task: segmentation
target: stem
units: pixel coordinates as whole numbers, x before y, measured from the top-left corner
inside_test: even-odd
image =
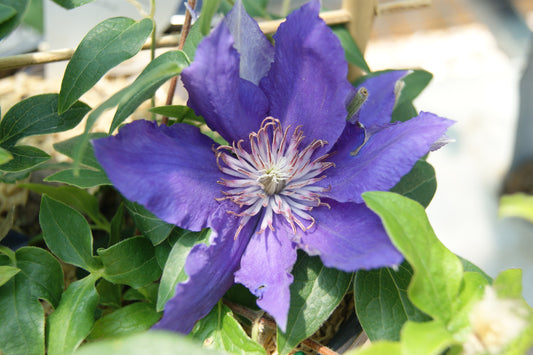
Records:
[[[191,14],[187,9],[184,23],[182,29],[179,43],[178,50],[182,50],[191,27]],[[172,105],[174,95],[176,88],[178,76],[171,78],[169,90],[167,96],[166,105]],[[189,0],[190,8],[194,10],[196,5],[196,0]],[[168,118],[169,117],[165,116],[161,118],[161,123],[167,125],[168,123]]]
[[[282,17],[286,17],[288,14],[290,10],[291,0],[283,0],[281,11],[281,15]]]
[[[144,10],[142,6],[135,0],[125,0],[127,1],[135,7],[141,15],[141,16],[146,17],[150,17]]]

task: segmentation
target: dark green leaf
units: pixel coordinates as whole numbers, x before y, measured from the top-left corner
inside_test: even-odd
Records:
[[[39,299],[46,300],[55,307],[59,302],[63,288],[63,273],[59,262],[44,249],[32,247],[24,247],[16,251],[16,267],[22,270],[0,288],[0,323],[1,327],[0,336],[0,349],[6,355],[33,354],[45,354],[44,328],[45,322],[44,312]]]
[[[260,345],[249,338],[240,325],[233,316],[231,310],[220,302],[219,302],[207,316],[197,322],[191,334],[192,337],[202,342],[206,348],[211,349],[221,350],[231,354],[265,354],[265,349]]]
[[[458,258],[443,245],[435,235],[428,220],[423,207],[416,202],[395,193],[379,191],[363,193],[363,198],[370,209],[380,216],[386,230],[393,243],[413,268],[414,274],[408,289],[409,298],[415,306],[435,319],[445,324],[452,318],[454,303],[461,286],[463,272],[461,263]]]
[[[436,190],[437,185],[434,168],[430,164],[423,160],[419,160],[413,167],[411,171],[401,179],[399,183],[390,190],[414,200],[426,207],[428,206],[432,199]]]
[[[99,304],[103,306],[114,308],[120,308],[122,299],[122,291],[123,287],[122,285],[118,285],[111,283],[104,279],[100,279],[97,284],[96,289],[99,295]]]
[[[94,326],[88,338],[90,340],[122,336],[141,332],[150,328],[160,319],[161,314],[154,310],[153,305],[143,302],[137,302],[124,307],[104,316],[95,322]]]
[[[3,265],[1,266],[0,267],[0,287],[10,280],[13,277],[20,271],[20,269],[16,267],[7,265]]]
[[[76,175],[74,169],[66,169],[53,174],[45,178],[44,181],[49,182],[55,182],[64,183],[76,187],[84,189],[98,186],[107,185],[111,185],[111,183],[103,170],[79,169]]]
[[[90,332],[94,322],[94,313],[99,299],[98,294],[95,288],[95,282],[97,278],[95,275],[91,275],[69,285],[69,286],[61,298],[61,302],[55,312],[51,314],[48,320],[48,355],[56,355],[69,354],[76,349]]]
[[[119,104],[111,125],[109,132],[112,133],[129,115],[133,113],[138,106],[148,99],[152,97],[156,90],[169,79],[180,74],[182,70],[190,64],[185,53],[181,51],[171,51],[163,54],[153,60],[143,71],[132,84],[123,90],[124,95]]]
[[[185,273],[184,268],[186,259],[191,249],[197,244],[207,242],[210,234],[210,229],[206,229],[201,232],[196,232],[184,231],[182,235],[172,247],[164,268],[160,282],[156,310],[162,311],[167,301],[174,296],[175,290],[175,286],[179,283],[186,280],[188,276]]]
[[[407,289],[412,276],[412,269],[408,263],[404,261],[396,271],[390,268],[384,268],[372,270],[359,270],[356,274],[354,285],[355,304],[359,321],[371,341],[384,340],[392,340],[396,341],[400,339],[400,331],[405,322],[409,320],[416,321],[426,321],[431,319],[415,307],[408,298]]]
[[[81,347],[75,354],[78,355],[144,355],[148,354],[167,355],[183,354],[200,355],[222,355],[222,352],[216,352],[203,349],[200,344],[175,333],[156,331],[151,331],[146,333],[123,337],[91,343]]]
[[[41,205],[39,219],[43,234],[44,239],[49,249],[64,262],[81,267],[91,272],[101,268],[100,262],[92,254],[92,234],[88,223],[82,215],[72,208],[45,195],[41,197]]]
[[[32,146],[19,145],[19,146],[9,147],[9,153],[12,155],[13,159],[2,165],[0,165],[0,171],[7,172],[22,172],[37,167],[43,163],[50,159],[50,157],[48,154],[41,150]]]
[[[358,67],[368,73],[371,71],[366,62],[362,53],[347,29],[343,25],[331,26],[333,32],[339,39],[343,48],[345,53],[345,57],[348,62]]]
[[[85,136],[79,135],[64,141],[56,143],[53,146],[56,151],[63,154],[72,159],[74,159],[76,150],[83,140]],[[101,166],[96,159],[92,145],[87,145],[83,155],[83,159],[80,163],[91,168],[96,170],[103,171]],[[91,133],[87,138],[90,140],[104,137],[109,136],[105,133]]]
[[[315,333],[336,308],[346,293],[352,279],[352,275],[335,269],[325,267],[318,257],[311,257],[304,253],[299,253],[297,261],[293,269],[294,282],[290,287],[291,298],[286,333],[281,332],[278,327],[277,335],[278,349],[279,354],[287,354],[303,340]]]
[[[433,75],[426,71],[420,69],[418,70],[413,70],[401,80],[403,81],[404,85],[397,100],[397,105],[406,102],[412,102],[423,90],[429,83],[432,79]]]
[[[105,230],[109,230],[110,226],[109,223],[105,217],[99,210],[98,201],[96,197],[85,190],[70,186],[54,186],[48,185],[27,183],[29,184],[21,184],[21,186],[35,192],[47,195],[53,199],[66,204],[80,212],[85,214],[91,218],[97,226]]]
[[[268,0],[243,0],[243,4],[245,8],[247,13],[252,17],[270,18],[267,12],[267,10]]]
[[[201,117],[196,115],[190,107],[178,105],[170,105],[168,106],[162,106],[156,107],[149,109],[149,111],[167,117],[176,118],[178,122],[183,122],[193,124],[197,126],[205,123],[205,120]]]
[[[0,148],[0,165],[2,165],[8,162],[13,159],[13,158],[12,154],[8,151],[1,147]]]
[[[174,227],[174,225],[164,222],[156,217],[142,206],[136,203],[126,200],[123,201],[135,224],[142,234],[151,241],[153,245],[158,245],[168,237]]]
[[[392,117],[391,122],[395,122],[397,121],[404,122],[418,115],[418,112],[415,107],[411,101],[407,101],[396,105],[392,113]]]
[[[220,4],[220,0],[204,0],[202,5],[201,14],[199,18],[200,29],[201,33],[205,36],[209,34],[211,27],[211,23],[212,19],[218,8]]]
[[[142,236],[138,236],[124,240],[106,249],[98,249],[97,251],[101,258],[104,265],[104,278],[113,283],[125,284],[137,289],[157,279],[161,276],[161,270],[158,265],[155,256],[154,248],[148,239]]]
[[[53,1],[59,5],[67,9],[72,9],[79,6],[92,2],[94,0],[51,0]]]
[[[102,21],[90,30],[80,43],[68,64],[63,78],[59,95],[59,112],[64,112],[78,99],[98,82],[107,71],[138,53],[153,29],[153,21],[147,18],[137,22],[132,19],[124,17],[115,17]]]
[[[75,127],[83,118],[87,114],[91,108],[85,104],[79,101],[73,104],[70,109],[61,114],[58,113],[58,94],[43,94],[30,97],[14,105],[6,114],[0,123],[0,144],[5,148],[12,146],[21,138],[26,136],[46,134],[65,131]]]
[[[198,45],[204,37],[201,31],[199,22],[195,22],[191,27],[190,31],[186,39],[183,50],[189,59],[191,63],[194,59],[196,50]]]
[[[29,0],[0,0],[0,5],[11,8],[15,11],[15,14],[6,18],[0,25],[0,40],[6,36],[17,27],[21,20],[26,10]],[[11,10],[5,9],[5,15],[8,15],[9,12],[13,13]]]
[[[0,3],[0,27],[0,31],[3,26],[4,22],[5,22],[12,19],[13,18],[17,15],[17,11],[13,7],[4,5],[5,4]]]
[[[124,223],[124,205],[125,204],[121,203],[116,213],[112,219],[111,224],[110,234],[108,246],[112,246],[122,240],[122,230]]]

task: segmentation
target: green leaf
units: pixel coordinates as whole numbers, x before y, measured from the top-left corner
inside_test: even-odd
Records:
[[[146,39],[152,31],[153,23],[151,19],[146,18],[138,22],[132,19],[124,17],[115,17],[102,21],[90,30],[80,43],[68,64],[63,78],[59,95],[59,112],[64,112],[86,92],[96,84],[107,71],[124,61],[132,57],[140,51]]]
[[[477,273],[481,275],[486,279],[489,284],[492,284],[492,278],[481,269],[477,266],[469,261],[459,256],[458,257],[461,262],[462,263],[464,272],[473,272]]]
[[[88,339],[89,340],[122,336],[141,332],[147,330],[155,324],[160,318],[162,315],[154,310],[153,305],[143,302],[137,302],[124,307],[104,316],[96,321]]]
[[[395,192],[414,200],[427,207],[431,201],[437,188],[437,185],[434,168],[430,164],[423,160],[419,160],[413,167],[411,171],[400,180],[390,191]]]
[[[429,223],[423,207],[418,203],[400,195],[390,192],[375,191],[363,193],[363,197],[368,207],[380,217],[390,238],[394,244],[413,268],[414,274],[408,289],[408,294],[413,304],[436,320],[446,324],[452,316],[454,303],[461,285],[463,272],[461,263],[458,258],[443,245],[436,237]]]
[[[145,333],[122,337],[114,339],[99,341],[82,346],[79,350],[74,353],[77,355],[144,355],[148,354],[167,355],[185,354],[204,355],[222,355],[224,352],[212,351],[207,349],[203,349],[200,344],[175,333],[160,331],[150,331]]]
[[[41,194],[45,194],[53,199],[68,205],[81,213],[83,213],[90,217],[94,222],[94,223],[102,229],[109,231],[110,229],[110,225],[106,218],[99,210],[98,199],[93,195],[82,189],[70,186],[57,186],[27,183],[28,184],[21,184],[20,186]]]
[[[144,236],[150,240],[153,245],[158,245],[168,237],[175,226],[159,219],[141,205],[127,200],[123,200],[125,205],[136,226]]]
[[[198,321],[191,333],[192,338],[196,339],[202,342],[205,348],[212,349],[221,350],[231,354],[266,354],[265,350],[261,345],[250,339],[244,331],[241,326],[233,316],[231,310],[220,302],[219,302],[208,315],[202,319]]]
[[[363,54],[360,50],[349,32],[344,25],[338,25],[336,26],[330,26],[333,32],[339,39],[343,48],[345,53],[345,57],[348,62],[358,67],[368,73],[372,72],[371,71],[366,62]]]
[[[63,273],[59,262],[49,253],[41,248],[29,247],[24,247],[16,251],[16,267],[21,270],[0,288],[0,324],[2,329],[0,333],[0,349],[6,355],[35,354],[45,354],[44,339],[44,331],[45,319],[44,312],[39,299],[47,300],[54,308],[59,302],[63,288]]]
[[[418,113],[412,102],[430,82],[432,78],[432,74],[423,70],[412,70],[402,80],[403,84],[392,114],[392,121],[405,121],[417,115]]]
[[[124,205],[125,204],[121,203],[116,213],[113,217],[111,223],[110,234],[108,246],[112,246],[122,240],[122,231],[124,223]]]
[[[99,305],[114,308],[120,308],[122,301],[122,291],[123,287],[122,285],[118,285],[111,283],[104,279],[100,279],[97,284],[96,289],[99,295]]]
[[[51,314],[48,320],[48,355],[56,355],[69,354],[77,348],[89,333],[94,323],[94,314],[99,298],[95,287],[96,275],[91,275],[69,285],[62,297],[59,306],[54,313]]]
[[[185,41],[183,51],[187,56],[187,57],[191,63],[194,59],[196,50],[198,45],[204,37],[202,34],[200,27],[200,23],[197,21],[192,25],[188,35]]]
[[[156,90],[169,79],[180,74],[182,70],[190,64],[185,53],[181,51],[171,51],[163,54],[153,60],[143,71],[131,85],[124,89],[124,95],[119,104],[113,119],[109,133],[111,133],[131,114],[145,101],[152,97]]]
[[[26,10],[29,0],[0,0],[0,4],[5,8],[10,8],[14,10],[15,14],[4,19],[0,25],[0,40],[6,36],[16,28],[20,22]],[[4,9],[4,16],[7,16],[12,10]]]
[[[49,155],[43,151],[35,147],[31,146],[20,145],[20,146],[9,147],[9,151],[13,158],[13,159],[2,165],[0,165],[0,171],[7,172],[22,172],[37,167],[51,158]]]
[[[220,4],[220,0],[204,0],[202,5],[201,14],[198,20],[200,25],[200,30],[203,36],[205,36],[209,34],[211,27],[211,22],[214,15],[218,9]]]
[[[385,355],[383,354],[390,355],[402,355],[400,342],[382,341],[377,342],[373,342],[368,346],[363,347],[365,348],[358,348],[348,352],[344,355]]]
[[[200,125],[205,124],[205,120],[201,117],[196,115],[193,110],[189,107],[180,105],[171,105],[167,106],[152,107],[149,111],[160,115],[177,119],[177,122],[182,122],[192,124],[196,126]]]
[[[2,265],[1,267],[0,265],[0,287],[10,280],[13,277],[20,271],[20,269],[16,267],[6,265]]]
[[[88,3],[92,2],[94,0],[51,0],[53,1],[59,5],[67,9],[72,9],[76,7],[81,6]]]
[[[44,239],[49,249],[64,262],[77,266],[92,272],[98,270],[101,266],[100,262],[92,254],[92,234],[89,225],[83,216],[79,212],[68,206],[49,197],[46,194],[41,197],[41,205],[39,219],[43,234]]]
[[[0,165],[2,165],[8,162],[13,159],[13,158],[12,154],[8,151],[1,147],[0,148]]]
[[[435,320],[427,322],[419,323],[408,321],[402,330],[402,339],[401,346],[402,354],[417,355],[439,355],[450,346],[457,343],[446,329],[444,325],[438,321]]]
[[[72,159],[74,159],[77,148],[82,142],[84,139],[84,135],[79,135],[64,141],[56,143],[53,146],[56,151],[67,156]],[[80,161],[81,164],[91,168],[99,171],[103,171],[103,169],[96,159],[92,145],[87,145],[83,156],[83,160]],[[90,140],[109,136],[105,133],[92,133],[86,137]]]
[[[97,252],[99,254],[104,265],[104,272],[103,277],[110,282],[129,285],[134,288],[138,288],[158,279],[161,275],[161,270],[158,265],[155,256],[154,248],[148,239],[142,236],[138,236],[124,240],[106,249],[98,249]]]
[[[520,193],[515,193],[517,194],[505,195],[500,198],[499,215],[502,217],[515,217],[524,218],[533,224],[533,196],[528,194]]]
[[[522,298],[522,269],[509,269],[501,272],[497,276],[494,280],[493,285],[497,293],[498,297],[502,298],[517,299]]]
[[[311,257],[304,253],[299,253],[297,261],[293,269],[294,283],[290,286],[291,298],[287,325],[285,334],[278,329],[277,335],[278,349],[279,354],[287,354],[303,340],[315,333],[336,308],[348,290],[353,275],[331,268],[326,268],[318,257]]]
[[[398,341],[400,337],[400,331],[406,321],[426,321],[432,319],[412,305],[407,294],[407,289],[413,273],[411,266],[406,261],[399,266],[397,271],[390,268],[384,268],[372,270],[359,270],[356,274],[354,285],[355,304],[359,321],[371,341],[382,340]]]
[[[267,11],[268,0],[243,0],[243,4],[245,8],[247,13],[252,17],[256,17],[269,18]]]
[[[13,7],[4,5],[0,2],[0,25],[1,27],[4,23],[13,18],[17,15],[17,12]]]
[[[5,148],[12,146],[22,137],[60,132],[68,130],[75,127],[92,108],[79,101],[73,104],[71,108],[61,114],[58,113],[58,94],[43,94],[30,97],[14,105],[6,114],[0,123],[0,144]]]
[[[55,173],[45,178],[44,181],[49,182],[55,182],[64,183],[76,187],[84,189],[94,187],[105,185],[112,185],[107,176],[103,170],[79,169],[76,175],[75,169],[67,169]]]
[[[176,284],[186,280],[188,276],[186,274],[184,270],[186,259],[190,251],[196,244],[203,243],[207,243],[210,233],[210,229],[205,229],[200,232],[183,231],[183,233],[173,246],[165,264],[160,282],[156,308],[158,311],[162,311],[167,301],[174,296]]]

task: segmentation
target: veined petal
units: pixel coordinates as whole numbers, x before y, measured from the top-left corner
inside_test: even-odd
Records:
[[[139,120],[129,124],[120,129],[118,135],[99,139],[93,141],[96,156],[112,183],[127,199],[141,204],[162,220],[196,232],[209,226],[207,221],[211,214],[220,205],[214,198],[221,195],[217,180],[223,175],[217,167],[215,156],[212,150],[213,141],[204,135],[195,127],[184,124],[176,124],[170,127],[160,126],[153,122]]]
[[[333,144],[344,129],[347,113],[345,103],[352,88],[347,79],[347,65],[342,47],[338,39],[318,15],[320,8],[320,1],[311,1],[288,16],[286,21],[282,23],[274,36],[275,42],[275,59],[268,74],[260,84],[270,102],[270,116],[277,118],[282,122],[283,127],[303,125],[304,136],[303,147],[315,139],[321,139]]]
[[[315,226],[302,235],[300,247],[311,255],[319,254],[325,266],[332,267],[349,272],[361,269],[369,269],[401,264],[403,257],[390,241],[378,216],[376,215],[363,204],[347,203],[341,203],[331,200],[324,200],[332,209],[322,207],[314,209],[312,213],[316,221]]]
[[[369,78],[359,85],[355,91],[362,87],[366,88],[368,92],[368,97],[356,115],[356,119],[366,127],[385,124],[390,122],[393,110],[397,99],[398,89],[397,85],[399,81],[408,74],[408,71],[403,70],[385,72],[377,76]]]
[[[429,152],[433,143],[439,139],[454,122],[430,113],[421,112],[418,116],[408,121],[395,123],[376,128],[374,132],[367,132],[370,136],[362,146],[359,145],[360,137],[354,124],[349,123],[345,131],[336,146],[331,150],[337,152],[328,160],[335,163],[335,167],[327,170],[327,177],[317,184],[326,187],[332,187],[324,195],[337,201],[363,203],[361,193],[373,190],[388,190],[398,183],[403,176],[409,172],[417,160]],[[352,140],[346,137],[356,137],[357,141]]]
[[[224,203],[213,214],[210,223],[213,227],[209,246],[200,243],[193,248],[187,258],[185,266],[185,272],[189,276],[188,280],[177,285],[174,297],[166,303],[162,319],[152,328],[170,330],[188,334],[192,329],[196,321],[204,317],[222,297],[234,282],[234,272],[238,267],[243,253],[254,230],[256,221],[252,220],[243,229],[237,239],[233,239],[238,225],[239,219],[227,214],[227,209],[236,207],[231,203]]]
[[[258,85],[260,80],[266,75],[274,58],[274,48],[260,29],[257,23],[249,16],[244,7],[241,0],[237,0],[233,8],[226,16],[224,20],[228,27],[231,34],[235,41],[234,45],[240,55],[240,77],[253,83]]]
[[[274,219],[274,231],[267,229],[262,233],[253,235],[241,261],[241,267],[235,274],[235,282],[241,283],[247,287],[254,295],[258,296],[257,305],[274,317],[281,330],[285,331],[290,303],[290,294],[289,287],[293,281],[293,277],[290,273],[297,257],[296,246],[285,228],[283,219],[276,215]]]
[[[234,47],[234,41],[225,23],[221,22],[211,34],[202,40],[197,49],[194,62],[182,71],[181,77],[189,95],[188,104],[199,115],[203,117],[210,128],[216,131],[229,142],[247,139],[250,133],[258,129],[262,120],[267,116],[268,102],[261,89],[251,82],[239,77],[239,54]]]

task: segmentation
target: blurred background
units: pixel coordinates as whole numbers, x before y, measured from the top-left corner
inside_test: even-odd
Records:
[[[524,294],[527,301],[533,306],[533,225],[521,219],[498,217],[498,202],[509,175],[515,177],[507,190],[533,192],[532,165],[527,164],[533,157],[533,62],[529,55],[533,22],[533,0],[433,0],[429,6],[420,6],[430,1],[408,0],[414,6],[406,10],[377,14],[364,56],[372,70],[396,68],[422,68],[434,74],[434,79],[416,101],[417,109],[433,112],[458,122],[449,132],[455,142],[432,154],[429,159],[436,169],[438,185],[437,192],[427,211],[436,234],[449,249],[473,262],[493,276],[507,268],[522,268],[524,275]],[[95,18],[77,18],[77,10],[65,11],[50,0],[32,0],[32,6],[25,19],[25,25],[0,43],[0,57],[31,51],[39,46],[50,49],[74,47],[88,30],[100,21],[116,13],[139,18],[139,13],[129,1],[94,0]],[[0,73],[7,77],[0,82],[0,101],[3,113],[7,111],[7,98],[23,84],[34,94],[39,90],[57,92],[65,63],[56,66],[46,65],[47,82],[29,81],[27,74],[43,75],[43,67],[26,69],[24,78],[13,79],[13,73]],[[184,10],[181,0],[158,0],[157,26],[163,31],[172,22],[182,21]],[[269,11],[278,12],[301,5],[306,0],[270,0]],[[330,10],[341,7],[341,0],[323,0],[323,5]],[[76,31],[63,31],[68,21],[76,24]],[[379,0],[379,4],[390,3],[396,0]],[[528,64],[530,68],[523,80]],[[138,0],[141,4],[150,2]]]

